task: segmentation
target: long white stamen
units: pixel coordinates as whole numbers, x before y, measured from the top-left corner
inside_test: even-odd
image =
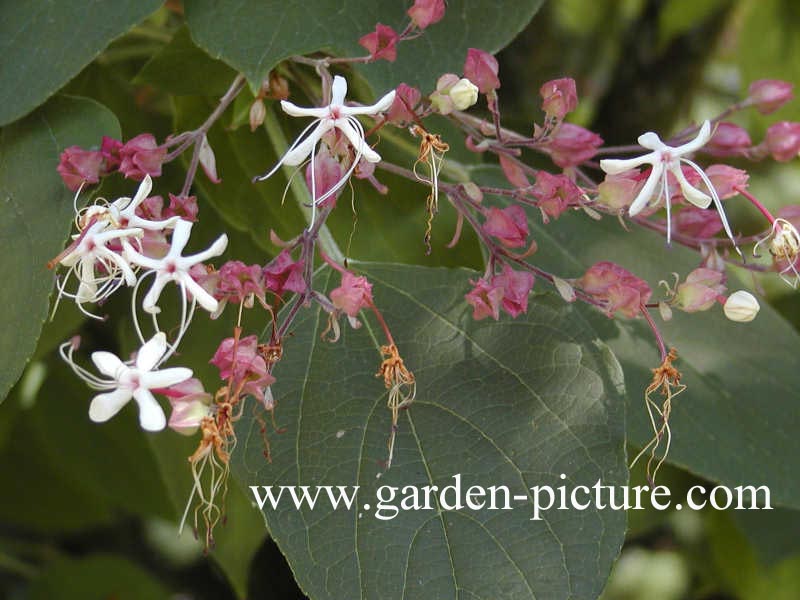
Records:
[[[712,198],[725,231],[738,254],[744,259],[743,255],[737,244],[728,222],[722,202],[713,184],[710,179],[706,174],[697,164],[690,160],[682,157],[680,160],[686,163],[697,172],[708,189]]]

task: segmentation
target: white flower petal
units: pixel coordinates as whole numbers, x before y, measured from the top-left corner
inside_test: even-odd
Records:
[[[287,114],[294,117],[311,117],[320,119],[328,116],[330,110],[328,106],[322,107],[314,107],[310,108],[306,107],[300,107],[286,100],[281,100],[281,109]]]
[[[191,266],[222,254],[226,250],[228,242],[227,234],[223,234],[207,249],[195,254],[177,259],[176,262],[181,269],[187,271]]]
[[[669,170],[674,175],[680,186],[683,194],[688,201],[699,208],[706,208],[712,203],[712,198],[708,195],[694,187],[688,182],[679,165],[677,165]]]
[[[656,162],[656,158],[652,152],[639,157],[628,159],[602,159],[600,162],[601,169],[608,174],[615,175],[628,171],[646,164],[652,164]]]
[[[183,367],[172,367],[170,368],[148,372],[140,374],[140,387],[151,389],[165,388],[185,381],[191,378],[193,374],[191,369]]]
[[[142,307],[144,311],[153,314],[161,313],[161,310],[157,305],[161,293],[168,282],[172,280],[170,275],[163,273],[158,273],[150,289],[143,300]]]
[[[342,105],[344,104],[348,86],[345,78],[336,74],[333,80],[331,88],[331,105]]]
[[[132,394],[139,407],[139,419],[142,429],[149,431],[161,431],[166,425],[166,418],[163,410],[149,390],[144,388],[139,388]]]
[[[165,353],[167,349],[166,335],[162,332],[158,332],[139,349],[135,363],[137,368],[142,371],[149,371],[153,369]]]
[[[127,389],[118,389],[111,392],[96,395],[92,400],[89,411],[89,416],[92,421],[98,423],[106,422],[120,411],[123,406],[129,402],[132,397],[131,391]]]
[[[117,356],[112,353],[105,351],[97,351],[92,353],[91,358],[98,370],[103,374],[116,380],[121,373],[121,371],[128,368]]]
[[[172,257],[179,256],[182,252],[188,242],[193,224],[192,222],[181,219],[175,225],[171,239],[171,246],[168,255]]]
[[[360,115],[376,115],[389,109],[394,101],[397,92],[393,90],[386,94],[373,105],[353,107],[349,106],[343,107],[342,114],[349,116]]]
[[[182,282],[188,293],[192,298],[194,298],[201,307],[212,314],[216,313],[219,308],[219,302],[201,286],[188,275],[184,278],[182,278]]]
[[[640,135],[637,140],[639,144],[643,147],[650,150],[662,150],[667,147],[656,133],[652,132],[647,132]]]
[[[372,163],[380,162],[381,158],[380,155],[370,148],[364,139],[356,129],[348,120],[341,119],[336,121],[336,126],[348,139],[356,151],[361,153],[363,158]]]
[[[642,189],[632,203],[629,209],[630,216],[635,216],[645,208],[653,196],[656,191],[657,186],[663,176],[664,170],[663,164],[659,162],[653,165],[652,170]]]
[[[152,189],[152,180],[148,173],[144,178],[140,184],[132,201],[128,204],[123,212],[127,213],[134,214],[135,210],[148,196]]]
[[[707,119],[702,125],[697,136],[691,141],[673,149],[674,154],[681,156],[695,152],[705,145],[711,139],[711,130],[710,123]]]
[[[284,155],[281,160],[282,164],[290,166],[298,166],[308,157],[323,135],[333,128],[333,121],[327,119],[318,122],[315,128],[305,138],[300,141],[295,143]]]

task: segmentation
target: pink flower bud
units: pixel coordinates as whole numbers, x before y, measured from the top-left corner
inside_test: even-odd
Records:
[[[504,294],[502,286],[494,281],[490,283],[483,279],[471,282],[474,286],[472,290],[465,295],[466,302],[473,307],[473,317],[476,321],[491,316],[495,320],[499,320],[499,314]]]
[[[218,367],[221,379],[226,380],[233,376],[234,389],[241,387],[242,393],[251,395],[260,399],[264,397],[265,389],[275,382],[275,378],[267,372],[267,366],[265,360],[258,352],[258,343],[255,334],[240,339],[237,344],[234,338],[227,338],[222,341],[210,363]]]
[[[468,51],[463,71],[465,77],[478,87],[481,93],[486,94],[500,87],[500,82],[498,77],[499,67],[498,63],[495,57],[485,51],[473,48],[469,48]]]
[[[314,157],[314,160],[309,163],[306,168],[305,175],[306,183],[310,192],[314,190],[314,200],[316,201],[340,183],[344,173],[340,163],[332,155],[326,146],[322,146]],[[323,206],[327,206],[335,202],[343,188],[340,188],[337,192],[327,197],[318,205]],[[359,164],[365,162],[360,160]]]
[[[391,107],[386,114],[387,121],[398,125],[402,125],[416,121],[413,112],[419,103],[421,98],[421,93],[417,88],[409,86],[404,82],[397,86],[394,100]]]
[[[264,301],[265,295],[265,287],[262,268],[258,265],[247,265],[240,261],[228,261],[222,265],[218,272],[218,281],[213,295],[217,300],[235,303],[239,304],[250,300],[254,297]]]
[[[711,308],[725,291],[725,274],[718,271],[702,267],[690,272],[685,281],[677,286],[673,306],[688,313],[704,311]]]
[[[282,250],[263,270],[266,288],[278,296],[282,296],[286,292],[303,293],[307,289],[303,275],[303,263],[300,261],[293,261],[290,254],[287,250]]]
[[[749,175],[746,171],[722,164],[716,164],[708,167],[705,171],[720,198],[725,199],[732,197],[738,194],[737,188],[747,189]]]
[[[125,177],[139,181],[147,175],[154,177],[160,176],[162,172],[162,164],[167,152],[166,148],[159,147],[153,134],[144,133],[133,138],[119,148],[120,165],[119,170]]]
[[[204,390],[202,383],[196,378],[190,378],[185,381],[167,388],[152,390],[167,397],[172,407],[172,412],[167,426],[183,435],[193,435],[199,427],[203,418],[209,415],[209,407],[213,397]]]
[[[571,206],[579,206],[582,195],[582,191],[573,181],[563,174],[554,175],[544,171],[538,171],[536,177],[536,182],[531,193],[538,199],[538,206],[542,210],[546,223],[548,217],[557,218]]]
[[[107,136],[103,136],[100,150],[103,156],[105,163],[105,172],[108,173],[117,169],[120,163],[119,151],[123,145],[121,141],[111,138]]]
[[[441,20],[444,16],[446,8],[445,0],[415,0],[413,6],[408,9],[407,13],[415,25],[420,29],[424,29],[433,24]]]
[[[578,99],[575,81],[571,78],[562,78],[549,81],[542,85],[539,92],[543,100],[542,109],[546,114],[548,118],[553,118],[560,121],[570,112],[576,109]]]
[[[750,103],[755,105],[758,111],[763,114],[768,114],[774,112],[784,104],[793,98],[793,84],[780,80],[763,79],[753,82],[749,87],[749,99]]]
[[[393,63],[396,59],[397,55],[397,43],[399,40],[399,36],[395,30],[388,26],[378,23],[375,31],[365,35],[359,39],[359,44],[369,52],[372,60],[378,60],[383,59]]]
[[[169,193],[170,202],[168,207],[164,212],[164,216],[167,218],[178,216],[182,219],[196,223],[199,210],[196,196],[177,196]]]
[[[713,135],[704,148],[705,152],[719,157],[741,155],[752,146],[752,142],[747,131],[741,127],[733,123],[727,122],[722,122],[717,125]]]
[[[591,158],[596,154],[597,150],[603,143],[602,137],[582,127],[569,123],[562,123],[555,132],[546,146],[550,151],[553,162],[560,167],[565,168],[578,165]]]
[[[527,312],[528,300],[529,295],[534,283],[534,277],[531,273],[524,271],[514,271],[508,264],[504,264],[502,273],[493,277],[492,284],[501,287],[503,291],[502,306],[505,311],[510,315],[515,318],[521,314]]]
[[[576,281],[576,285],[602,303],[607,316],[611,317],[617,312],[629,318],[635,317],[640,311],[640,305],[648,301],[652,293],[650,288],[646,283],[615,263],[605,261],[597,263],[588,269],[584,276]]]
[[[621,211],[628,208],[636,197],[641,189],[646,177],[642,172],[637,169],[633,169],[619,174],[613,175],[607,174],[603,182],[598,185],[598,203],[613,210]]]
[[[159,221],[165,218],[163,214],[164,204],[163,198],[159,195],[156,195],[145,198],[137,207],[135,211],[136,215],[145,219],[153,221]],[[120,225],[124,227],[128,225],[126,218]]]
[[[787,162],[795,158],[800,152],[800,123],[785,121],[781,121],[770,126],[767,131],[765,141],[767,147],[770,153],[775,160],[781,162]]]
[[[527,188],[531,185],[523,169],[518,161],[504,154],[499,154],[498,158],[502,170],[507,180],[513,185],[518,188]]]
[[[98,151],[85,150],[77,146],[72,146],[65,149],[61,154],[57,170],[65,184],[73,192],[78,190],[82,184],[98,184],[104,160],[102,153]]]
[[[713,237],[723,229],[723,225],[716,210],[711,210],[703,209],[689,205],[680,210],[677,214],[673,216],[673,225],[679,233],[700,239],[705,239]]]
[[[372,286],[364,276],[357,276],[345,270],[342,275],[341,285],[330,292],[330,297],[334,307],[342,311],[350,317],[355,319],[361,309],[370,307],[373,303],[372,292]]]
[[[503,209],[493,207],[488,209],[483,229],[485,233],[498,239],[502,245],[511,248],[525,246],[529,230],[528,229],[527,216],[523,208],[517,205],[513,205]]]

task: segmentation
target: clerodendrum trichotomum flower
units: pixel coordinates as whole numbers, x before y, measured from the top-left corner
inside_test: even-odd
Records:
[[[192,223],[184,220],[178,220],[172,235],[170,249],[163,258],[157,259],[146,256],[130,247],[126,248],[126,254],[131,262],[155,274],[155,279],[142,304],[143,311],[155,314],[161,311],[157,304],[164,287],[171,281],[176,283],[181,289],[183,294],[187,294],[203,308],[212,313],[218,309],[218,301],[193,279],[189,272],[192,266],[219,255],[225,251],[228,240],[225,234],[221,235],[209,248],[202,252],[184,257],[182,253],[189,239]]]
[[[165,334],[160,331],[140,348],[134,361],[124,362],[112,353],[104,351],[94,352],[91,356],[93,363],[104,377],[96,376],[75,363],[72,356],[76,346],[71,340],[60,347],[61,355],[75,373],[92,388],[103,392],[93,397],[88,414],[92,421],[100,423],[107,421],[115,415],[133,398],[139,406],[139,418],[142,428],[149,431],[158,431],[166,426],[166,416],[150,390],[168,387],[182,382],[192,377],[192,372],[189,368],[177,367],[160,370],[156,369],[166,357],[168,347]]]
[[[311,117],[315,119],[299,136],[284,155],[270,171],[254,180],[261,181],[270,177],[283,165],[296,166],[301,164],[310,156],[312,164],[312,174],[317,144],[329,132],[337,130],[343,134],[355,150],[355,156],[348,170],[336,185],[317,198],[314,177],[311,178],[312,188],[312,196],[315,206],[320,204],[333,195],[344,185],[362,157],[371,163],[378,163],[382,158],[365,142],[365,133],[362,125],[356,117],[361,115],[374,116],[389,109],[395,99],[395,90],[390,91],[374,104],[367,106],[345,106],[345,97],[347,90],[347,82],[343,77],[336,75],[333,80],[331,91],[331,102],[328,106],[309,108],[299,107],[289,101],[281,100],[281,106],[284,112],[295,117]]]
[[[726,234],[735,243],[719,196],[708,176],[696,163],[686,157],[706,145],[711,137],[710,121],[705,121],[694,139],[682,145],[673,147],[665,144],[655,132],[647,132],[638,137],[638,143],[650,152],[639,157],[628,159],[603,159],[600,163],[601,169],[612,176],[647,164],[651,165],[652,169],[643,187],[630,206],[629,215],[634,216],[641,212],[649,204],[655,204],[663,197],[667,215],[667,241],[671,240],[671,211],[668,175],[672,174],[680,187],[685,198],[694,205],[700,208],[707,208],[713,201],[722,221]],[[681,168],[681,163],[685,163],[697,173],[709,191],[710,195],[696,188],[689,183]]]

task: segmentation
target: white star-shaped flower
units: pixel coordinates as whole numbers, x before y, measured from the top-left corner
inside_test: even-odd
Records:
[[[96,317],[83,309],[82,304],[89,302],[98,302],[110,296],[123,282],[130,286],[136,285],[136,276],[128,260],[118,252],[108,248],[108,244],[114,240],[124,244],[130,238],[139,238],[143,232],[140,228],[108,229],[106,221],[96,221],[80,233],[73,236],[73,244],[58,262],[69,268],[66,276],[57,284],[59,295],[74,299],[81,311],[90,316]],[[78,288],[75,293],[67,292],[66,287],[72,274],[78,279]]]
[[[174,282],[181,288],[182,294],[187,294],[206,310],[213,313],[218,307],[218,301],[195,281],[189,273],[191,267],[223,253],[227,247],[228,239],[224,233],[207,249],[199,253],[182,257],[182,252],[188,241],[192,226],[191,222],[179,219],[172,234],[169,251],[163,258],[157,259],[145,256],[128,245],[124,251],[130,262],[148,270],[140,280],[150,273],[155,273],[155,279],[141,305],[145,312],[156,314],[161,311],[157,304],[160,296],[167,283]]]
[[[89,414],[91,420],[98,423],[106,422],[119,412],[133,398],[139,406],[139,420],[142,428],[149,431],[157,431],[163,429],[166,424],[165,414],[153,395],[152,390],[172,386],[192,377],[192,369],[179,367],[157,370],[158,365],[162,362],[168,348],[165,333],[159,332],[143,345],[138,352],[135,361],[125,363],[112,353],[104,351],[93,352],[91,356],[93,362],[103,377],[98,377],[76,364],[71,357],[75,346],[70,342],[61,346],[61,354],[76,374],[94,389],[104,391],[93,398],[90,405]]]
[[[664,143],[655,132],[647,132],[638,137],[638,142],[642,147],[652,151],[639,157],[628,159],[604,159],[600,161],[600,168],[608,174],[615,175],[647,164],[651,165],[652,169],[642,189],[630,205],[629,214],[634,216],[641,212],[648,204],[656,204],[663,196],[667,213],[667,241],[671,240],[670,194],[668,176],[671,172],[678,183],[685,198],[694,205],[700,208],[707,208],[713,201],[718,212],[726,233],[738,251],[723,208],[721,200],[709,178],[699,166],[687,157],[701,148],[710,140],[712,134],[710,123],[707,119],[701,126],[697,136],[692,140],[682,145],[674,147]],[[710,195],[696,188],[689,183],[681,169],[681,163],[687,164],[699,175],[709,191]]]
[[[281,101],[281,106],[284,112],[295,117],[311,117],[315,119],[300,135],[274,167],[264,175],[255,178],[255,181],[262,181],[273,175],[282,165],[297,166],[301,164],[310,156],[312,163],[312,174],[316,146],[325,134],[334,129],[338,129],[347,139],[355,150],[356,156],[348,171],[334,187],[317,199],[314,188],[311,196],[315,199],[315,204],[319,204],[334,194],[344,185],[362,157],[369,162],[376,163],[381,160],[381,156],[366,144],[364,128],[356,117],[360,115],[369,115],[374,116],[389,109],[395,99],[395,90],[390,91],[374,104],[367,106],[345,106],[345,97],[347,90],[347,82],[343,77],[336,75],[333,80],[331,90],[331,102],[327,106],[311,108],[299,107],[288,101]],[[312,188],[315,182],[312,176]]]
[[[148,196],[152,188],[152,181],[150,176],[147,174],[140,184],[133,199],[126,197],[119,198],[110,204],[107,208],[112,219],[120,227],[136,227],[145,230],[161,231],[165,229],[173,228],[181,218],[177,216],[158,221],[153,221],[143,218],[136,214],[136,210],[139,206]]]

